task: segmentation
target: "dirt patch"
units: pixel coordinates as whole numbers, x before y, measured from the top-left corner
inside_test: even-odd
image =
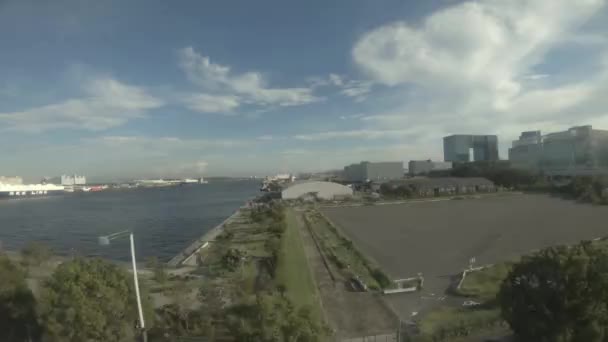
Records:
[[[378,295],[368,292],[352,292],[345,287],[346,281],[339,273],[329,269],[324,262],[323,258],[303,220],[302,212],[298,212],[297,216],[299,231],[308,260],[320,294],[324,313],[338,340],[367,336],[379,335],[394,336],[398,325],[396,318],[382,302]]]

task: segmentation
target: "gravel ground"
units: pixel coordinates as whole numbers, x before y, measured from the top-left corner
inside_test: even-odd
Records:
[[[493,263],[516,257],[546,246],[575,243],[583,239],[592,239],[608,235],[608,207],[584,204],[545,195],[525,195],[502,196],[473,199],[376,206],[323,208],[323,213],[347,235],[351,238],[362,251],[381,265],[386,272],[396,279],[414,276],[421,271],[425,278],[425,290],[417,294],[403,294],[386,297],[389,303],[400,312],[403,319],[410,317],[411,312],[428,309],[442,302],[443,293],[449,285],[450,277],[468,266],[469,258],[476,257],[476,265]]]

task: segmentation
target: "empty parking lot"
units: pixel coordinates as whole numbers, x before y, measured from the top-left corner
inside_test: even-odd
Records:
[[[544,195],[506,195],[475,199],[420,202],[407,204],[324,208],[323,213],[347,235],[366,254],[373,259],[394,278],[404,278],[422,271],[427,281],[431,278],[443,278],[456,273],[466,267],[470,258],[475,257],[478,265],[493,263],[515,257],[545,246],[575,243],[582,239],[590,239],[608,235],[608,207],[590,205]]]

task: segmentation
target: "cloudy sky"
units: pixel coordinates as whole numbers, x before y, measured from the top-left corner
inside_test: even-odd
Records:
[[[350,162],[442,158],[442,136],[455,133],[498,134],[502,158],[520,131],[538,129],[548,132],[584,123],[608,130],[608,6],[604,0],[489,0],[485,1],[327,0],[292,1],[276,0],[169,1],[151,0],[55,0],[0,0],[0,174],[31,177],[77,172],[98,179],[186,175],[254,175],[339,168]]]

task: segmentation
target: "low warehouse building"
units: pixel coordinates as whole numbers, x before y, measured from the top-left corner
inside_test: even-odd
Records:
[[[308,182],[297,182],[291,184],[281,192],[282,199],[297,199],[309,196],[313,196],[320,199],[330,200],[332,199],[352,196],[353,192],[352,188],[337,183],[320,181],[312,181]]]
[[[495,184],[486,178],[476,177],[463,178],[455,177],[427,178],[426,177],[417,177],[406,180],[389,182],[382,185],[379,191],[383,192],[408,193],[412,195],[425,197],[452,194],[462,194],[480,192],[491,192],[496,191]]]

